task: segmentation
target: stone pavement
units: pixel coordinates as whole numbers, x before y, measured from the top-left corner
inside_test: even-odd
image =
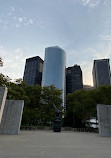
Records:
[[[0,158],[111,158],[111,137],[100,137],[99,134],[95,133],[75,132],[68,132],[54,133],[51,131],[41,131],[37,130],[39,131],[21,131],[19,135],[0,135]]]

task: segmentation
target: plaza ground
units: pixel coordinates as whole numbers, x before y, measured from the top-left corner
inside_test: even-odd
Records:
[[[17,135],[0,135],[0,158],[111,158],[111,137],[100,137],[98,133],[77,132],[66,132],[62,131],[61,133],[55,133],[52,131],[45,131],[40,130],[36,131],[22,131]]]

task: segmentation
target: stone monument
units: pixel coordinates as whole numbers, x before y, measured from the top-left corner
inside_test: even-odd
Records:
[[[0,123],[1,121],[3,112],[6,98],[7,94],[7,88],[5,87],[0,87]]]
[[[23,110],[24,102],[23,100],[6,100],[4,109],[1,122],[0,127],[0,134],[18,134],[20,129],[21,122]]]
[[[61,132],[61,124],[60,113],[61,105],[57,110],[57,108],[53,103],[53,105],[55,108],[55,114],[54,127],[53,128],[54,132]]]
[[[111,137],[111,105],[107,105],[99,104],[97,106],[97,114],[98,118],[99,130],[99,135],[102,136],[106,136]]]

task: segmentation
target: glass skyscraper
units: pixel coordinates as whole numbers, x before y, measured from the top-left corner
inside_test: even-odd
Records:
[[[66,54],[64,50],[57,46],[53,46],[55,47],[49,47],[45,49],[45,56],[43,70],[42,82],[42,86],[49,86],[53,84],[56,88],[64,90],[63,91],[62,96],[63,102],[63,106],[65,106],[65,85],[66,87],[65,80],[65,75],[66,59]]]

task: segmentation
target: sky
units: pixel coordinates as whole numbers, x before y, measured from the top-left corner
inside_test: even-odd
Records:
[[[4,63],[4,67],[0,67],[0,72],[8,76],[12,79],[18,79],[23,77],[26,57],[27,58],[35,56],[40,56],[44,61],[45,49],[47,47],[54,46],[58,46],[62,48],[66,53],[66,67],[76,65],[74,64],[80,65],[83,73],[83,83],[89,85],[93,85],[92,73],[93,61],[99,59],[107,58],[111,59],[111,0],[0,0],[0,57],[2,57]]]

